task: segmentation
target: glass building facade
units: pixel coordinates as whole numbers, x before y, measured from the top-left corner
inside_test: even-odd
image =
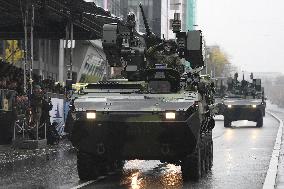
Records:
[[[126,17],[129,12],[133,12],[136,16],[137,28],[138,31],[145,33],[145,29],[141,12],[139,7],[139,3],[141,2],[143,6],[146,17],[148,22],[151,29],[156,35],[161,36],[161,4],[162,0],[121,0],[121,9],[123,18],[127,18]]]
[[[196,18],[196,0],[187,0],[187,4],[186,9],[187,9],[186,14],[186,26],[187,30],[194,30],[196,23],[195,24]]]

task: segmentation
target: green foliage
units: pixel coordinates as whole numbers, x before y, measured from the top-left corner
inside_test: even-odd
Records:
[[[5,56],[6,61],[14,63],[15,62],[17,62],[23,59],[24,57],[24,51],[19,48],[19,45],[17,40],[7,40],[6,43],[7,45],[5,51],[6,58]]]
[[[225,70],[226,69],[224,69],[226,65],[230,64],[230,62],[227,55],[224,51],[221,50],[219,46],[213,46],[208,48],[209,59],[208,60],[208,67],[210,71],[208,72],[210,73],[211,69],[214,74],[215,77],[219,77],[222,76],[222,75]]]

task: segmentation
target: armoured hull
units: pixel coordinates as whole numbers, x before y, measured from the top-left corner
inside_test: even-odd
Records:
[[[223,106],[223,110],[222,110],[224,117],[224,124],[227,121],[231,122],[232,121],[243,120],[247,120],[257,122],[258,127],[261,127],[263,123],[263,118],[265,111],[265,106],[260,99],[228,99],[224,101]]]
[[[81,150],[90,153],[110,158],[121,159],[149,159],[147,160],[156,159],[161,160],[180,159],[193,152],[196,145],[200,129],[200,124],[198,112],[194,112],[190,117],[183,121],[167,121],[161,119],[162,113],[153,114],[148,112],[130,112],[110,112],[106,115],[100,112],[97,112],[98,120],[94,121],[76,121],[74,127],[72,139],[73,144]]]
[[[177,95],[173,96],[169,95],[147,95],[129,96],[125,95],[102,97],[96,96],[90,96],[86,98],[78,99],[75,103],[78,111],[74,114],[75,119],[73,128],[72,141],[73,145],[82,151],[109,158],[120,159],[156,159],[163,160],[180,159],[193,152],[199,139],[201,124],[198,108],[194,102],[194,98],[191,98]],[[87,112],[95,113],[95,119],[87,119]],[[168,113],[174,114],[174,118],[167,119],[166,115]]]

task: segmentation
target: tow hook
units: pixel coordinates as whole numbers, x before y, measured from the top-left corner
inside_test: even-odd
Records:
[[[97,144],[97,152],[100,156],[101,155],[105,153],[105,147],[103,143],[99,143],[101,144]]]

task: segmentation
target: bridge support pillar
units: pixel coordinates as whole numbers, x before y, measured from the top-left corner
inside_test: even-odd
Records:
[[[64,81],[64,66],[65,68],[64,63],[64,40],[62,39],[60,39],[59,46],[59,78],[58,78],[60,83],[62,84]]]

